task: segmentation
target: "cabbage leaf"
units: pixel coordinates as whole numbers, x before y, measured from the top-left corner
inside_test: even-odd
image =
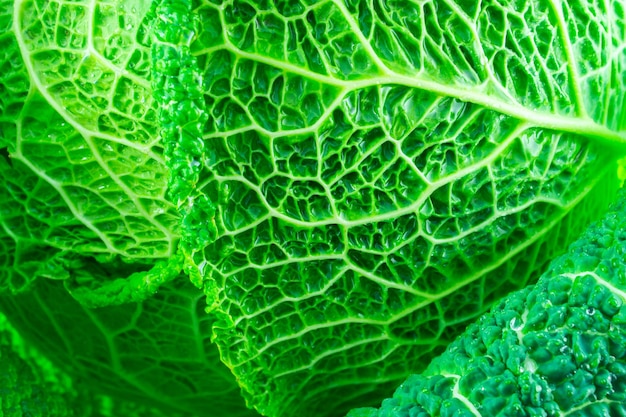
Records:
[[[175,206],[166,199],[168,171],[158,133],[158,109],[151,90],[151,5],[144,1],[81,2],[30,0],[20,1],[0,0],[0,188],[0,307],[25,340],[92,391],[165,408],[201,415],[217,406],[230,416],[250,415],[238,393],[234,378],[219,360],[218,351],[210,342],[211,318],[202,312],[203,296],[181,273],[183,260],[177,254],[180,219]]]
[[[182,217],[182,246],[189,277],[207,293],[210,314],[215,315],[214,337],[225,363],[232,369],[249,404],[266,416],[330,415],[375,399],[374,393],[399,384],[407,370],[420,371],[469,323],[505,294],[523,287],[612,199],[615,145],[626,140],[624,23],[622,2],[554,2],[545,0],[484,2],[454,1],[161,1],[157,8],[154,91],[161,104],[162,133],[172,177],[169,189]]]
[[[421,371],[472,322],[508,293],[527,286],[592,221],[604,213],[617,188],[615,161],[623,156],[626,139],[626,29],[624,5],[620,0],[593,1],[335,0],[0,0],[0,308],[25,339],[87,389],[168,413],[254,415],[243,404],[271,417],[340,415],[352,407],[375,404],[410,374]]]

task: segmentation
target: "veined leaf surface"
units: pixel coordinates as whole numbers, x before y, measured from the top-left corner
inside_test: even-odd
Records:
[[[0,0],[0,293],[0,307],[23,337],[88,389],[123,399],[143,401],[143,405],[197,414],[218,410],[224,415],[239,416],[255,414],[244,406],[233,377],[219,360],[217,348],[210,343],[210,317],[203,314],[203,294],[181,275],[182,264],[177,253],[180,220],[175,206],[166,199],[167,171],[158,134],[157,109],[150,86],[151,18],[149,1]]]
[[[522,287],[610,201],[615,153],[607,144],[624,142],[626,71],[624,7],[621,1],[381,1],[163,1],[159,8],[157,69],[162,77],[154,90],[160,101],[173,176],[171,189],[183,216],[183,245],[192,279],[205,290],[218,321],[213,330],[224,361],[233,369],[250,404],[269,417],[339,414],[352,404],[374,401],[375,395],[398,384],[405,374],[418,371],[471,320],[504,294]],[[167,22],[185,22],[175,29]]]
[[[0,4],[2,30],[2,92],[0,111],[0,145],[6,158],[0,159],[0,222],[5,235],[6,259],[2,264],[2,288],[22,291],[37,277],[64,279],[74,287],[98,287],[115,278],[126,278],[134,272],[145,274],[157,262],[167,262],[175,254],[178,236],[178,216],[174,206],[165,199],[167,171],[157,135],[157,112],[150,88],[149,68],[150,54],[149,22],[145,17],[149,5],[142,1],[108,3],[85,1],[2,0]],[[175,277],[179,272],[174,265],[168,279]]]

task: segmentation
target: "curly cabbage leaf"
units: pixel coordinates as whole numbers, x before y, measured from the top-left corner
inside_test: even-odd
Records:
[[[158,133],[157,108],[150,85],[152,16],[149,1],[101,1],[0,0],[0,268],[0,309],[6,312],[21,334],[72,376],[95,391],[160,405],[170,410],[202,414],[217,407],[224,415],[240,416],[253,414],[244,405],[234,378],[219,360],[218,351],[209,341],[210,321],[198,306],[203,294],[186,281],[191,288],[180,288],[182,260],[177,254],[180,219],[175,207],[166,199],[167,171]]]
[[[593,225],[572,245],[567,253],[554,261],[535,285],[509,295],[473,324],[419,375],[413,375],[400,386],[392,398],[384,401],[380,409],[358,409],[349,413],[349,417],[474,416],[506,417],[511,416],[625,416],[626,410],[626,189],[610,212],[599,222]]]
[[[89,384],[90,379],[85,380],[75,375],[71,377],[53,364],[46,355],[34,348],[32,344],[24,340],[3,314],[0,314],[0,416],[5,417],[154,417],[192,417],[189,413],[176,412],[168,408],[166,412],[156,407],[157,403],[138,403],[103,395]]]
[[[329,415],[372,400],[383,390],[399,383],[408,370],[419,371],[470,322],[506,293],[524,287],[612,197],[615,153],[608,143],[624,143],[626,70],[624,15],[621,1],[594,2],[506,1],[491,2],[439,1],[184,1],[162,0],[157,9],[153,79],[172,176],[170,190],[182,216],[182,245],[190,277],[205,291],[215,321],[214,334],[223,359],[237,377],[248,403],[267,416]]]
[[[0,163],[0,223],[2,230],[3,259],[0,265],[0,288],[19,293],[38,277],[63,279],[71,290],[82,287],[75,296],[89,298],[90,290],[101,291],[94,296],[100,304],[122,302],[115,279],[124,279],[133,274],[138,290],[150,295],[156,286],[140,285],[143,278],[158,283],[172,279],[180,272],[179,260],[174,257],[178,236],[178,215],[173,205],[166,200],[167,171],[157,135],[157,112],[150,88],[150,33],[145,2],[77,2],[33,0],[16,1],[2,0],[0,6],[2,33],[2,63],[0,109],[0,148],[4,149]],[[149,272],[159,262],[163,265]]]
[[[367,405],[413,372],[423,369],[466,325],[508,292],[525,286],[591,220],[604,211],[615,190],[615,145],[626,142],[626,67],[624,8],[619,0],[554,2],[544,0],[481,2],[446,0],[407,1],[311,0],[270,2],[263,0],[0,0],[0,293],[0,306],[28,339],[85,386],[171,413],[247,415],[230,367],[249,406],[271,417],[340,414],[355,404]],[[179,279],[183,267],[199,291]],[[220,350],[222,365],[208,339],[210,330]],[[203,297],[207,297],[210,315],[204,315]]]

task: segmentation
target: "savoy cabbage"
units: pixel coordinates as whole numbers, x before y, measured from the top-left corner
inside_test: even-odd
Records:
[[[353,410],[348,417],[470,416],[486,416],[500,417],[517,416],[626,416],[626,303],[626,261],[626,194],[622,193],[618,202],[601,221],[594,224],[570,247],[567,253],[553,261],[537,283],[507,296],[493,306],[490,312],[468,327],[464,334],[451,343],[443,354],[431,362],[423,373],[409,377],[398,389],[392,398],[384,401],[380,410],[368,408]]]
[[[350,408],[377,404],[410,374],[423,371],[458,335],[489,308],[526,295],[503,296],[529,286],[591,222],[603,215],[617,191],[616,160],[626,152],[626,18],[622,0],[528,1],[237,0],[0,0],[0,307],[18,335],[75,383],[63,401],[93,402],[84,414],[269,416],[344,415]],[[611,298],[623,303],[624,281],[616,277]],[[452,367],[450,349],[427,370]],[[434,415],[443,405],[435,399],[423,415]],[[617,343],[624,343],[624,322],[617,320]],[[384,408],[354,411],[383,416]]]

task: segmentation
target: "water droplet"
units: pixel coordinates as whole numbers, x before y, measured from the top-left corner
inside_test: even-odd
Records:
[[[587,308],[586,312],[589,316],[593,316],[595,313],[595,309],[592,307],[588,307],[590,308]]]
[[[521,319],[514,317],[516,318],[511,319],[511,320],[509,324],[511,329],[515,331],[520,331],[524,326],[523,321],[522,323]]]

